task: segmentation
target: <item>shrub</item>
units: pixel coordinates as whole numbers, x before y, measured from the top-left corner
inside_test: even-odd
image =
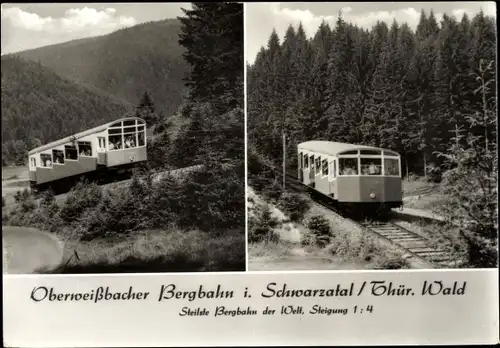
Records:
[[[48,190],[44,192],[41,194],[40,206],[51,206],[54,202],[55,204],[55,198],[54,194],[52,190]]]
[[[242,165],[231,166],[215,165],[205,166],[202,170],[189,173],[182,184],[177,186],[175,190],[176,201],[172,211],[176,213],[177,224],[183,228],[196,228],[205,231],[221,231],[232,228],[240,229],[244,226],[245,216],[245,197],[244,174],[244,166]]]
[[[283,191],[282,187],[278,182],[274,181],[273,183],[267,186],[264,190],[265,195],[272,200],[279,200],[283,193]]]
[[[71,224],[77,221],[85,210],[97,207],[102,199],[102,189],[95,183],[89,183],[86,181],[81,181],[67,194],[67,198],[60,211],[60,216],[65,223]]]
[[[323,247],[330,243],[331,236],[332,234],[330,225],[327,219],[319,215],[311,217],[307,224],[307,226],[313,235],[315,240],[315,242],[318,246]]]
[[[34,197],[30,192],[28,189],[24,189],[20,195],[19,194],[19,199],[21,199],[17,202],[20,204],[21,210],[24,213],[33,212],[37,207]]]
[[[452,236],[457,234],[466,246],[468,266],[476,268],[498,268],[498,160],[496,143],[486,143],[485,139],[469,134],[465,137],[457,135],[447,152],[438,154],[445,159],[445,165],[449,168],[443,175],[442,190],[447,199],[437,212],[446,218],[446,223]],[[479,113],[470,116],[471,125],[480,124],[484,121]],[[491,113],[491,122],[495,122],[497,113]]]
[[[417,181],[419,180],[419,176],[418,175],[414,173],[410,173],[409,176],[410,181]]]
[[[388,255],[385,257],[378,260],[378,264],[373,269],[384,270],[407,269],[411,268],[409,262],[398,253],[399,254],[392,254]]]
[[[5,223],[14,226],[33,226],[33,224],[36,220],[36,211],[38,206],[33,196],[28,189],[23,190],[25,191],[17,191],[14,197],[16,202],[16,204],[10,213],[11,214],[3,214],[3,218],[5,219]]]
[[[256,212],[255,217],[250,219],[249,224],[249,242],[275,241],[279,241],[279,237],[273,229],[279,225],[279,221],[273,216],[269,205],[265,203],[262,207],[260,211]]]
[[[145,212],[147,211],[142,203],[140,197],[134,196],[128,187],[108,191],[105,197],[101,199],[100,203],[92,209],[87,209],[82,212],[77,229],[80,239],[86,241],[98,238],[105,237],[126,233],[131,230],[141,227],[144,222],[149,220]]]
[[[302,220],[307,212],[310,208],[310,204],[308,200],[305,199],[301,196],[297,194],[292,194],[286,193],[282,195],[279,204],[280,208],[284,210],[285,212],[289,214],[291,221],[297,222]]]
[[[442,173],[441,168],[433,163],[431,163],[427,168],[427,181],[433,183],[440,183],[442,180]]]
[[[304,231],[301,234],[301,245],[304,246],[308,246],[315,245],[316,243],[314,236],[312,233],[308,233]]]

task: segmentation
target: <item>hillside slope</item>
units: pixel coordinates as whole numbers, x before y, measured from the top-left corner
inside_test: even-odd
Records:
[[[13,161],[21,163],[25,160],[26,152],[31,148],[89,128],[123,116],[128,112],[132,110],[132,106],[106,95],[96,93],[82,86],[61,77],[52,71],[33,61],[27,61],[14,55],[3,56],[1,60],[2,116],[2,161],[4,165]]]
[[[17,53],[23,58],[36,61],[49,68],[65,78],[88,87],[94,87],[136,105],[143,93],[147,91],[152,98],[158,110],[167,115],[173,114],[181,103],[184,86],[183,79],[189,68],[182,57],[183,49],[178,42],[178,35],[180,28],[180,22],[174,19],[168,19],[160,21],[144,23],[130,28],[122,29],[107,35],[68,42],[25,51]]]

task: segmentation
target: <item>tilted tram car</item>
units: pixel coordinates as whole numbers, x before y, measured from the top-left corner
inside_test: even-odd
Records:
[[[129,175],[133,168],[147,160],[146,124],[144,120],[136,117],[126,117],[73,135],[36,148],[29,152],[29,172],[31,189],[36,192],[45,190],[49,188],[56,192],[65,192],[78,180],[83,176],[93,180],[108,182],[120,177]]]
[[[387,211],[391,208],[402,206],[402,193],[401,160],[399,154],[390,150],[367,146],[325,141],[309,141],[298,144],[298,176],[301,183],[308,186],[313,192],[317,192],[327,196],[337,204],[346,206],[359,208],[365,211],[373,209]]]

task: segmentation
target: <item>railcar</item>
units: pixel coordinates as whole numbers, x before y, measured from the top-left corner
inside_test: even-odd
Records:
[[[133,168],[147,161],[146,123],[143,119],[135,117],[127,117],[78,133],[36,148],[29,152],[29,169],[30,185],[33,191],[38,192],[51,188],[56,193],[67,191],[78,180],[84,177],[93,181],[106,182],[118,180],[125,177],[129,177]]]
[[[390,208],[402,207],[402,199],[401,159],[399,154],[391,150],[374,147],[327,141],[307,141],[298,144],[298,178],[301,183],[309,187],[312,192],[322,194],[340,206],[359,209],[365,212],[369,211],[388,212]]]

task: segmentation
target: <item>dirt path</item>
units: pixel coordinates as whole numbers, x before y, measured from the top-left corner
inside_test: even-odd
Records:
[[[365,269],[365,267],[352,264],[337,262],[328,257],[315,256],[311,255],[291,255],[289,256],[284,256],[279,258],[267,257],[250,258],[248,267],[250,271],[277,271],[286,270],[290,271],[311,270],[346,270]]]
[[[2,226],[3,262],[3,274],[29,274],[41,271],[46,271],[54,269],[62,262],[64,249],[63,242],[59,241],[54,235],[32,228],[20,227]]]

